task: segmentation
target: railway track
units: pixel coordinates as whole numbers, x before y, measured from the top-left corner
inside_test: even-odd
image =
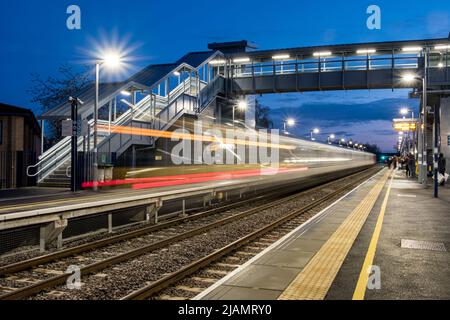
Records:
[[[38,298],[70,298],[71,294],[82,295],[82,290],[72,291],[68,293],[63,290],[47,291],[64,284],[70,275],[64,272],[69,265],[81,265],[80,270],[84,281],[88,275],[94,279],[92,288],[96,289],[95,282],[103,280],[108,277],[108,273],[98,273],[107,268],[112,275],[116,276],[129,269],[127,265],[136,261],[152,258],[163,256],[165,251],[170,251],[172,247],[181,247],[179,243],[183,240],[191,241],[219,231],[221,226],[227,226],[233,230],[233,223],[246,220],[248,222],[253,215],[276,209],[286,203],[294,201],[300,197],[304,197],[302,207],[289,214],[267,215],[266,220],[275,222],[260,227],[237,240],[232,241],[218,250],[205,254],[200,258],[192,257],[192,261],[176,271],[164,270],[154,275],[157,279],[146,286],[126,295],[126,299],[144,299],[154,295],[163,289],[219,259],[247,243],[269,232],[299,215],[323,203],[348,189],[351,185],[355,184],[356,176],[360,181],[375,173],[375,168],[369,170],[293,195],[242,211],[235,212],[231,210],[243,204],[231,204],[225,212],[221,211],[221,216],[210,214],[201,213],[194,219],[182,218],[159,225],[151,226],[147,229],[133,231],[133,236],[123,235],[68,249],[64,252],[58,252],[0,268],[0,272],[2,276],[0,284],[5,293],[1,295],[0,299],[22,299],[38,294]],[[324,196],[319,197],[319,190],[330,189],[335,183],[348,179],[352,182],[331,192],[323,192]],[[87,292],[87,298],[103,298],[95,293],[93,297]],[[121,289],[113,298],[124,297]],[[194,257],[201,250],[194,247]],[[137,279],[135,285],[141,287],[142,283]],[[125,268],[115,267],[122,264]],[[145,267],[152,268],[151,264]]]
[[[156,299],[173,300],[189,299],[196,295],[218,280],[244,263],[299,225],[304,222],[316,213],[316,211],[306,217],[303,215],[339,196],[357,184],[367,179],[371,174],[363,176],[339,189],[304,206],[235,241],[192,263],[162,278],[128,294],[121,300],[142,300],[150,298],[156,295]]]

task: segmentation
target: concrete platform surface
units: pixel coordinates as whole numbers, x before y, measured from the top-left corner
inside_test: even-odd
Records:
[[[450,299],[450,256],[448,251],[450,247],[450,187],[440,188],[440,198],[434,199],[431,186],[425,189],[415,181],[406,179],[401,171],[389,172],[384,170],[349,193],[224,278],[199,295],[194,299],[217,300],[240,299],[244,300],[309,299]],[[356,234],[347,249],[340,248],[345,241],[352,237],[352,233]],[[417,244],[422,245],[423,249],[409,248]],[[424,243],[408,242],[404,240],[427,241]],[[369,272],[363,270],[363,265],[371,267]]]

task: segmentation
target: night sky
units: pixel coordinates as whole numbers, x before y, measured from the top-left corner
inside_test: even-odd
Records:
[[[129,74],[149,64],[173,62],[187,52],[206,50],[208,42],[246,39],[255,42],[261,49],[362,42],[447,37],[450,31],[450,0],[400,0],[294,1],[233,1],[153,1],[79,0],[69,1],[55,0],[27,1],[0,1],[1,72],[0,85],[0,102],[31,108],[39,114],[39,107],[32,104],[25,91],[30,85],[30,72],[40,73],[44,76],[55,75],[59,65],[66,62],[78,65],[90,58],[86,52],[94,52],[96,43],[112,43],[114,39],[132,49]],[[322,130],[322,139],[331,132],[362,142],[378,143],[385,151],[391,150],[396,140],[396,135],[391,129],[391,119],[396,116],[401,106],[417,107],[419,101],[407,99],[408,90],[382,91],[325,92],[298,94],[270,95],[261,97],[261,102],[271,107],[275,124],[279,126],[282,118],[293,116],[299,121],[295,131],[300,136],[316,126]],[[82,15],[81,30],[67,30],[66,25],[66,8],[72,4],[80,5]],[[366,9],[371,3],[381,7],[381,30],[369,30],[366,26]]]

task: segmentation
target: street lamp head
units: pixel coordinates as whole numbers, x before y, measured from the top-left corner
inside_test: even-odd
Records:
[[[311,131],[315,134],[317,134],[321,131],[317,128],[315,128]]]
[[[343,138],[341,138],[341,142],[344,142],[347,141]]]
[[[237,108],[242,111],[246,110],[247,108],[247,102],[242,100],[238,102]]]
[[[330,134],[330,138],[333,139],[335,139],[335,135],[334,134]]]
[[[416,76],[415,75],[411,73],[407,73],[402,76],[402,80],[406,82],[414,82],[412,81],[416,80]]]
[[[286,122],[288,126],[294,126],[295,124],[295,120],[292,118],[288,118]]]
[[[400,113],[400,114],[405,115],[407,114],[409,110],[406,108],[401,108]]]
[[[116,52],[111,51],[111,52],[106,53],[101,61],[101,63],[110,68],[115,68],[119,67],[122,62],[122,59],[120,55]]]

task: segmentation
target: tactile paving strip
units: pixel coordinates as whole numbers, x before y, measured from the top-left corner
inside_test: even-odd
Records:
[[[279,300],[320,300],[324,299],[342,264],[373,207],[381,192],[388,178],[391,171],[387,171],[365,197],[338,228],[305,267],[297,276],[283,293],[280,295]]]
[[[423,250],[440,251],[445,252],[447,251],[443,242],[438,242],[424,241],[416,240],[402,239],[401,242],[401,248],[406,248]]]

